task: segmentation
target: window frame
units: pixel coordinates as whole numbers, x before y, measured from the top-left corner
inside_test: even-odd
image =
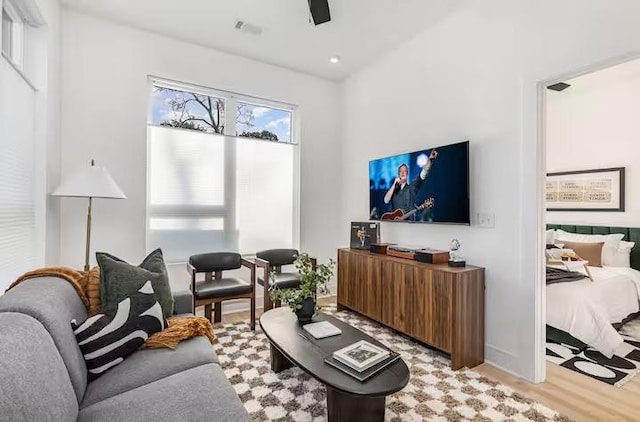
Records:
[[[220,134],[207,132],[206,135],[245,139],[257,142],[268,142],[288,145],[294,149],[293,212],[292,244],[294,248],[300,249],[300,137],[299,125],[300,119],[298,106],[289,103],[278,101],[216,89],[204,87],[200,85],[181,82],[149,75],[148,80],[148,86],[149,98],[147,106],[147,128],[159,127],[166,130],[185,131],[192,131],[188,129],[157,125],[153,123],[153,107],[152,94],[155,85],[170,89],[195,93],[223,99],[225,104],[224,121],[224,133]],[[203,218],[215,218],[222,217],[224,221],[224,230],[237,230],[235,218],[236,203],[235,196],[235,189],[228,188],[235,185],[235,145],[232,141],[225,144],[225,175],[230,175],[225,180],[224,206],[151,206],[150,201],[151,184],[150,175],[151,165],[149,161],[150,135],[147,129],[146,150],[146,216],[145,227],[147,252],[149,252],[151,232],[150,222],[152,217],[167,218],[182,218],[186,217]],[[273,141],[250,137],[241,137],[236,135],[236,115],[238,102],[291,112],[291,130],[290,141]],[[183,263],[183,260],[174,260],[169,259],[168,263]]]
[[[1,0],[2,11],[7,14],[12,23],[10,45],[11,51],[6,51],[0,47],[2,56],[4,57],[20,70],[23,70],[24,66],[24,56],[26,32],[25,24],[23,18],[14,5],[11,0]],[[4,35],[4,28],[0,28],[0,33]],[[0,46],[4,44],[4,39],[2,39]],[[0,19],[0,27],[3,25]]]

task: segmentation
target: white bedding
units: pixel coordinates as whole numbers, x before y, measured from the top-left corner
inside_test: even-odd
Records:
[[[613,356],[616,349],[623,343],[623,339],[610,324],[618,323],[631,314],[639,311],[640,289],[640,271],[629,268],[609,267],[588,267],[594,279],[593,283],[587,279],[579,281],[547,285],[546,294],[547,302],[546,306],[547,324],[566,332],[599,351],[609,358]]]

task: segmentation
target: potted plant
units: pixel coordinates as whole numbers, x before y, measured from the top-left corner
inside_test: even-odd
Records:
[[[327,285],[333,275],[335,265],[335,261],[331,258],[327,264],[321,264],[314,267],[311,259],[308,254],[304,253],[297,256],[294,264],[300,276],[300,284],[297,288],[280,289],[275,283],[271,285],[270,290],[271,299],[275,301],[279,300],[288,305],[297,316],[300,323],[310,322],[316,311],[316,294],[329,294]],[[272,280],[276,277],[273,271],[271,275]]]

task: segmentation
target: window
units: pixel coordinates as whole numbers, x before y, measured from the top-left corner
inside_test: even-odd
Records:
[[[152,123],[155,125],[187,129],[220,134],[224,134],[225,106],[224,99],[195,92],[187,92],[154,85],[153,90]]]
[[[22,68],[23,60],[23,50],[22,52],[24,37],[24,25],[20,16],[9,0],[5,0],[2,9],[2,53],[15,65],[19,68]]]
[[[36,242],[35,187],[37,181],[34,176],[35,142],[36,100],[35,90],[4,60],[0,58],[0,77],[2,92],[0,96],[0,135],[2,150],[0,157],[0,166],[2,173],[0,180],[0,295],[5,290],[9,283],[21,274],[42,264],[39,260],[39,247]]]
[[[14,23],[3,6],[2,13],[2,52],[9,57],[11,57],[12,43],[12,25]]]
[[[292,135],[295,107],[219,91],[155,81],[152,85],[147,140],[147,249],[162,247],[168,261],[183,262],[192,254],[216,251],[235,251],[245,254],[264,249],[297,247],[297,146]]]
[[[236,121],[236,134],[237,136],[263,139],[277,141],[291,142],[291,111],[278,109],[260,105],[248,104],[250,103],[237,102]]]

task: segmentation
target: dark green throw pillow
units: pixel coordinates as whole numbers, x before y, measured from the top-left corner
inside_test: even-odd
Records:
[[[103,311],[115,308],[119,302],[128,297],[135,295],[138,290],[143,287],[146,281],[151,281],[156,298],[162,308],[165,318],[170,317],[173,313],[174,302],[169,283],[168,276],[161,249],[156,249],[147,256],[139,266],[135,266],[109,254],[100,252],[95,253],[100,270],[100,289],[101,305]]]

